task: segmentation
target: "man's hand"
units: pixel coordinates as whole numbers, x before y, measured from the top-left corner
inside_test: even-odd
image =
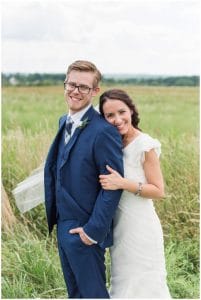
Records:
[[[79,234],[80,236],[80,238],[84,244],[88,245],[92,245],[93,243],[93,242],[89,240],[84,232],[83,228],[81,227],[76,227],[78,228],[71,229],[69,232],[69,233],[74,234]]]

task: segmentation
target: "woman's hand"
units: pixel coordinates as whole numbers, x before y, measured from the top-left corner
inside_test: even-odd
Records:
[[[99,180],[101,184],[103,189],[108,190],[114,190],[121,189],[124,187],[122,186],[124,178],[116,171],[112,169],[112,168],[107,165],[106,167],[110,174],[106,175],[99,175]]]

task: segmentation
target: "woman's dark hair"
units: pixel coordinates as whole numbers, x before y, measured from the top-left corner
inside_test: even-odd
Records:
[[[138,111],[136,107],[133,103],[132,100],[125,91],[118,89],[113,89],[105,91],[100,97],[99,104],[99,110],[102,115],[103,116],[104,116],[103,107],[104,103],[108,100],[119,100],[126,104],[130,109],[133,113],[131,117],[133,127],[139,130],[141,130],[138,126],[140,120]]]

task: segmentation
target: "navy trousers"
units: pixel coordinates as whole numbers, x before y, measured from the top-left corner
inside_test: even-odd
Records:
[[[109,295],[107,291],[106,286],[105,265],[104,263],[105,259],[104,255],[106,250],[100,248],[99,245],[94,244],[90,246],[84,244],[81,240],[79,234],[70,234],[69,230],[73,228],[80,227],[80,223],[75,220],[66,220],[64,221],[58,220],[57,229],[57,234],[58,246],[61,263],[62,268],[67,289],[69,298],[109,298]]]

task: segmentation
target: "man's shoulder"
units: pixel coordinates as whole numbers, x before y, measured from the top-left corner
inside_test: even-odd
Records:
[[[59,128],[65,123],[66,119],[66,114],[65,114],[61,116],[60,115],[59,122]]]
[[[102,135],[102,137],[107,136],[112,136],[118,139],[119,137],[120,139],[120,135],[117,129],[114,125],[111,124],[107,121],[99,114],[93,118],[92,127],[95,134],[100,138]]]
[[[60,116],[59,120],[60,122],[66,120],[66,116],[68,115],[64,114]]]
[[[93,122],[94,126],[96,124],[98,129],[101,131],[108,130],[116,130],[115,126],[111,125],[108,121],[106,121],[102,115],[98,113],[96,113],[93,119],[94,123]]]

